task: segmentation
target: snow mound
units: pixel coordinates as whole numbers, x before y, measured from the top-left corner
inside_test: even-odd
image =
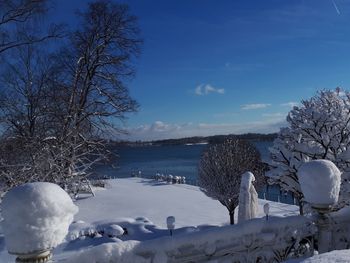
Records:
[[[337,203],[339,194],[341,178],[341,173],[334,163],[328,160],[313,160],[302,165],[299,170],[298,173],[299,182],[306,201],[312,204],[331,205]]]
[[[4,198],[2,204],[2,215],[4,219],[2,223],[3,231],[5,235],[5,240],[8,251],[15,253],[27,253],[47,249],[51,249],[61,243],[67,234],[69,225],[73,221],[73,217],[78,211],[78,207],[74,205],[68,194],[61,188],[57,184],[37,182],[22,185],[14,188],[7,193]]]
[[[125,263],[134,262],[142,263],[144,262],[148,262],[150,261],[131,253],[132,249],[139,245],[140,241],[127,241],[120,243],[106,243],[92,248],[84,251],[72,257],[65,262],[70,263],[84,263],[88,262],[90,263],[113,262]]]
[[[110,237],[119,237],[123,235],[124,233],[124,229],[120,226],[116,224],[113,224],[111,225],[105,229],[105,235],[109,236]]]

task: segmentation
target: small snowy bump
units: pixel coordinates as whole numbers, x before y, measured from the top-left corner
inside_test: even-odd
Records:
[[[109,237],[119,237],[123,235],[124,233],[124,229],[120,226],[115,224],[111,224],[113,225],[109,225],[105,230],[104,233]]]

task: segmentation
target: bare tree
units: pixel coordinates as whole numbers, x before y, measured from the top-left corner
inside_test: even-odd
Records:
[[[110,1],[98,1],[89,4],[88,11],[79,14],[82,21],[82,27],[71,35],[71,46],[60,52],[58,63],[62,70],[62,76],[54,85],[55,109],[51,111],[56,114],[51,118],[56,121],[57,131],[56,137],[60,146],[68,143],[69,147],[66,151],[64,164],[68,177],[74,173],[85,171],[94,163],[105,157],[104,141],[97,138],[106,137],[109,131],[114,130],[121,131],[117,127],[118,121],[125,119],[127,113],[135,111],[137,107],[137,103],[130,96],[125,84],[134,74],[133,64],[134,58],[139,54],[140,38],[135,16],[130,15],[127,6],[114,3]]]
[[[41,46],[26,45],[13,48],[11,51],[12,56],[17,58],[11,60],[3,65],[3,71],[0,77],[0,83],[3,87],[0,91],[0,121],[3,131],[0,149],[0,168],[2,185],[6,188],[22,183],[30,181],[52,181],[52,175],[56,170],[48,165],[51,159],[50,149],[52,148],[47,138],[51,135],[51,130],[48,112],[51,100],[48,96],[50,79],[54,73],[49,59],[44,55]]]
[[[223,144],[213,145],[208,148],[202,155],[199,165],[199,184],[203,192],[207,195],[217,200],[228,209],[230,220],[230,224],[234,224],[234,208],[238,205],[239,191],[241,181],[241,177],[245,172],[249,171],[255,174],[257,185],[259,189],[264,183],[264,179],[262,174],[263,168],[261,161],[260,153],[258,151],[251,143],[233,138],[226,140]]]
[[[9,73],[3,75],[4,82],[8,88],[2,99],[0,107],[0,120],[6,124],[7,131],[5,135],[8,143],[14,145],[14,138],[23,150],[20,160],[15,163],[20,166],[15,169],[3,169],[9,177],[13,176],[14,171],[19,172],[25,180],[44,180],[69,185],[72,181],[86,175],[93,164],[105,158],[108,154],[105,140],[108,136],[108,132],[121,130],[118,122],[126,119],[126,114],[137,110],[137,103],[130,97],[126,84],[134,74],[133,64],[139,52],[140,41],[136,18],[129,14],[127,6],[116,4],[111,1],[98,1],[90,4],[86,12],[80,13],[81,25],[77,31],[72,33],[66,48],[49,57],[44,57],[43,54],[32,52],[33,45],[18,48],[22,54],[16,62],[9,65]],[[2,158],[6,159],[6,153]]]
[[[47,11],[47,0],[0,0],[0,54],[6,51],[16,47],[42,42],[48,39],[55,38],[62,36],[62,27],[57,25],[51,25],[47,33],[41,34],[27,34],[29,28],[35,28],[39,27],[39,23],[35,23],[36,19]]]

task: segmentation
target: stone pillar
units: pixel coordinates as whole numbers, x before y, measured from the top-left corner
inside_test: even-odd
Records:
[[[317,211],[317,218],[316,222],[318,230],[318,250],[319,254],[328,252],[332,250],[332,232],[330,228],[330,221],[328,213],[331,211],[327,211],[318,209],[314,209]]]
[[[46,251],[41,251],[32,253],[24,254],[17,254],[16,263],[42,263],[49,262],[50,258],[51,260],[52,255],[50,250],[44,250]]]
[[[44,182],[35,182],[17,186],[6,193],[2,201],[2,213],[3,219],[2,223],[6,246],[9,253],[17,256],[16,263],[41,263],[48,262],[51,257],[51,250],[60,244],[64,239],[68,232],[69,226],[73,220],[74,216],[78,211],[78,207],[73,203],[71,198],[62,188],[55,184]]]

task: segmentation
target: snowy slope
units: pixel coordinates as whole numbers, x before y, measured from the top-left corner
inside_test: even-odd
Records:
[[[145,217],[158,226],[166,228],[166,216],[175,216],[176,222],[176,227],[189,226],[193,226],[205,224],[216,225],[229,224],[229,217],[226,208],[217,201],[205,196],[198,187],[184,184],[177,184],[171,185],[146,179],[136,178],[126,178],[124,179],[115,179],[109,181],[110,188],[106,190],[100,190],[96,191],[96,197],[92,198],[78,200],[76,204],[78,205],[80,210],[75,219],[87,222],[91,222],[104,219],[113,220],[126,217],[130,218]],[[270,202],[270,207],[271,215],[282,216],[295,215],[299,213],[298,207],[290,205],[263,200],[259,200],[260,208],[259,217],[264,216],[261,208],[266,202]]]

